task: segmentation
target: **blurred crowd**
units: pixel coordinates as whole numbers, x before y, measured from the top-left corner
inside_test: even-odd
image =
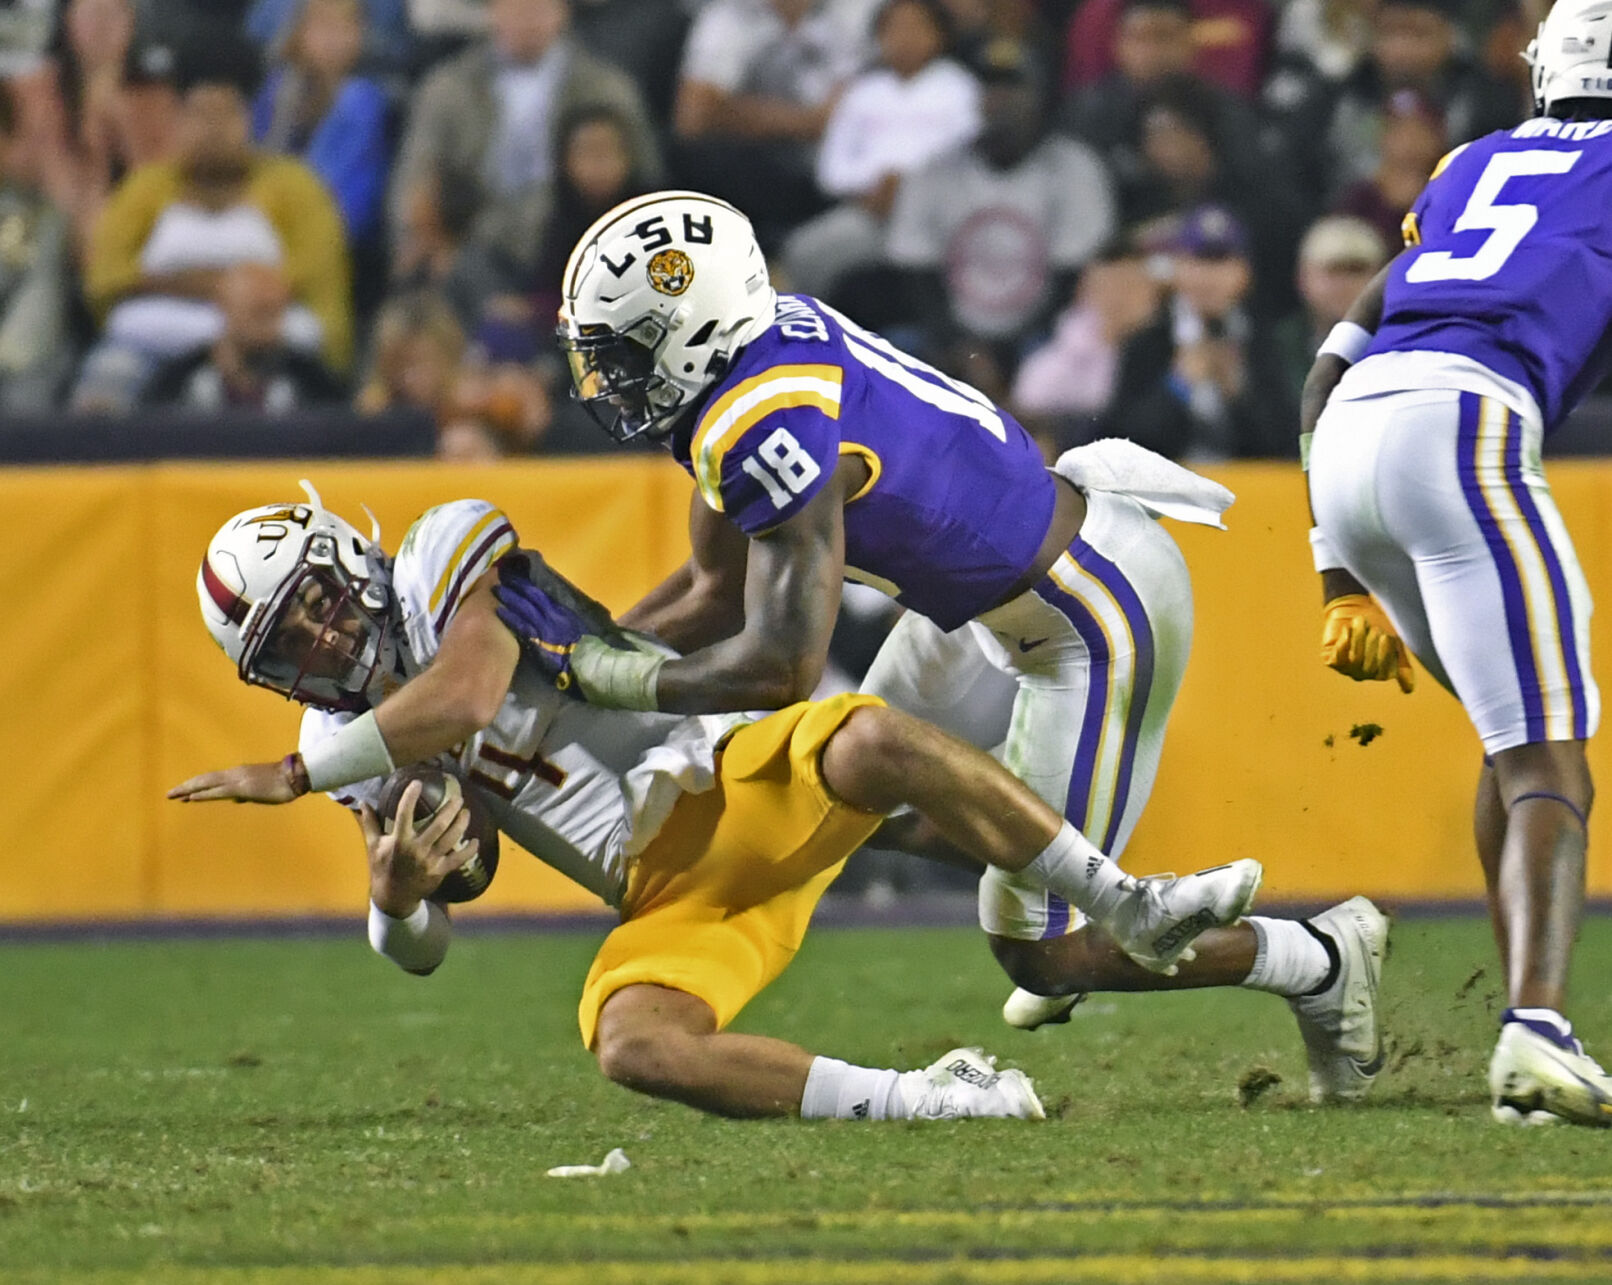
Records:
[[[1529,0],[0,0],[0,414],[61,408],[111,414],[137,407],[422,409],[434,418],[445,458],[598,450],[606,442],[570,402],[552,340],[562,269],[578,234],[618,200],[669,185],[728,197],[753,219],[780,286],[818,295],[1011,407],[1050,451],[1113,432],[1187,460],[1293,454],[1298,390],[1318,342],[1399,241],[1399,220],[1448,148],[1529,114],[1528,73],[1517,54],[1541,15]]]

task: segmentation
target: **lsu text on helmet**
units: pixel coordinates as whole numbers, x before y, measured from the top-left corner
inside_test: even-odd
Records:
[[[1536,113],[1549,116],[1560,102],[1577,99],[1612,99],[1612,0],[1558,0],[1546,17],[1523,55],[1531,68]]]
[[[775,318],[776,296],[749,220],[729,203],[692,191],[663,191],[627,201],[601,216],[584,234],[570,256],[563,279],[559,340],[569,359],[576,393],[593,418],[617,440],[665,436],[688,407],[727,370],[734,353],[766,329]]]
[[[367,540],[347,521],[325,509],[311,483],[301,482],[309,501],[263,506],[242,512],[225,523],[210,541],[197,576],[198,599],[206,626],[247,683],[265,686],[299,702],[331,710],[363,711],[375,703],[397,682],[398,628],[387,562],[378,542],[378,529]]]

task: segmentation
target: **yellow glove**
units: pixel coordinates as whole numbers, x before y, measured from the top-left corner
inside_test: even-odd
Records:
[[[1324,664],[1357,681],[1384,681],[1395,678],[1403,692],[1410,693],[1415,686],[1415,675],[1408,649],[1374,599],[1365,594],[1348,594],[1330,600],[1324,607],[1321,657]]]

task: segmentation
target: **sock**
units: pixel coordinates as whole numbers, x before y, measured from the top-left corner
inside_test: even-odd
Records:
[[[1502,1012],[1501,1025],[1516,1022],[1572,1052],[1582,1052],[1582,1047],[1574,1036],[1571,1023],[1557,1011],[1546,1008],[1507,1008]]]
[[[1319,994],[1335,982],[1340,965],[1335,944],[1306,921],[1250,916],[1245,921],[1255,929],[1258,944],[1253,965],[1241,986],[1291,998],[1309,994]]]
[[[813,1060],[803,1094],[800,1111],[803,1119],[833,1118],[875,1120],[908,1118],[906,1103],[899,1090],[900,1073],[892,1069],[877,1069],[851,1065],[838,1059],[818,1056]]]
[[[1068,901],[1100,923],[1107,921],[1114,908],[1130,891],[1135,882],[1069,823],[1065,822],[1051,842],[1020,872],[1042,883],[1047,889]]]

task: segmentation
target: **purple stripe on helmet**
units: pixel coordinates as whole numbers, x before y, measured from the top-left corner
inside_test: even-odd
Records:
[[[1457,465],[1464,496],[1489,550],[1501,585],[1508,637],[1524,709],[1526,737],[1530,743],[1544,740],[1544,709],[1530,635],[1520,574],[1497,520],[1481,490],[1477,476],[1477,454],[1482,398],[1477,394],[1463,391],[1459,397]]]
[[[1578,650],[1572,604],[1563,567],[1530,489],[1523,477],[1521,457],[1523,434],[1520,418],[1508,408],[1508,428],[1512,434],[1506,455],[1506,480],[1545,564],[1552,591],[1557,631],[1560,637],[1572,705],[1572,734],[1575,739],[1586,738],[1588,723],[1587,699]]]
[[[1151,692],[1154,674],[1154,637],[1146,611],[1134,587],[1114,563],[1078,537],[1069,549],[1077,563],[1104,586],[1116,602],[1128,625],[1134,650],[1134,664],[1120,763],[1107,830],[1099,845],[1105,853],[1111,852],[1124,819],[1143,719]]]

